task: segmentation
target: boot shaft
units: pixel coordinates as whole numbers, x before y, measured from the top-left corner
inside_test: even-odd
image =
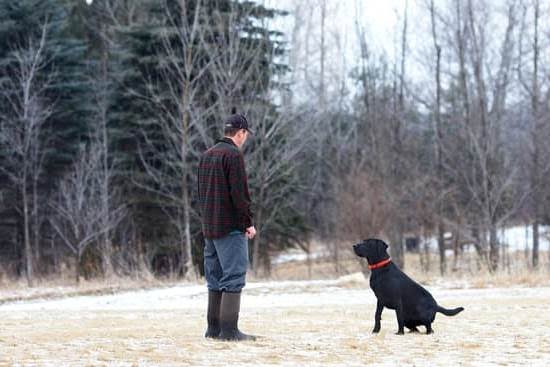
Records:
[[[240,308],[241,293],[235,293],[223,292],[220,314],[220,324],[221,330],[220,335],[220,339],[227,340],[243,341],[246,340],[256,340],[255,336],[245,334],[240,331],[238,327]]]
[[[223,292],[222,300],[221,301],[220,318],[223,320],[238,319],[240,311],[241,297],[241,292],[237,293]]]
[[[211,338],[218,338],[220,333],[220,313],[222,297],[222,292],[209,290],[208,295],[208,300],[207,319],[208,327],[204,337]]]
[[[218,323],[220,318],[220,313],[222,298],[223,293],[220,291],[215,291],[209,290],[208,295],[208,301],[207,318],[209,319],[216,320]]]

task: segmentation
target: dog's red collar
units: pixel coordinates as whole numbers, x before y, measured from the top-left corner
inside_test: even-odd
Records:
[[[378,269],[385,266],[391,262],[391,258],[389,258],[384,260],[383,260],[377,263],[370,265],[369,263],[369,269],[371,270]]]

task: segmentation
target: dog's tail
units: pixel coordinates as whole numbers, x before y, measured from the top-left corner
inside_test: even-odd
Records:
[[[436,311],[441,313],[447,316],[453,316],[459,313],[465,309],[463,307],[459,307],[454,309],[446,309],[438,305]]]

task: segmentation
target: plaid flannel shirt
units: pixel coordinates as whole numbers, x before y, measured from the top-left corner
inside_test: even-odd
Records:
[[[221,238],[235,230],[245,231],[245,229],[251,226],[253,217],[244,160],[241,152],[231,139],[225,138],[220,140],[211,148],[206,151],[201,157],[198,169],[198,198],[204,238]]]

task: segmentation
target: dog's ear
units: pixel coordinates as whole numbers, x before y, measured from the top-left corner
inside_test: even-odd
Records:
[[[383,250],[387,250],[388,248],[388,246],[386,242],[382,240],[378,239],[377,241],[381,249],[382,248]]]

